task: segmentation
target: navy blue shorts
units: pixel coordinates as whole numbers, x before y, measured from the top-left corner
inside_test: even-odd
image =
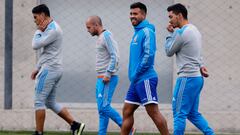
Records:
[[[132,83],[131,84],[127,93],[125,100],[126,103],[134,104],[139,105],[143,105],[152,104],[150,103],[158,104],[157,87],[158,82],[158,78],[156,77],[154,77],[140,82],[136,84]]]

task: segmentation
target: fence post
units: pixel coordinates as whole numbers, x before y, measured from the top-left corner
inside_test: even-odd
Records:
[[[12,67],[13,59],[12,55],[13,41],[12,42],[13,38],[13,0],[5,0],[5,45],[4,62],[4,109],[12,109]]]

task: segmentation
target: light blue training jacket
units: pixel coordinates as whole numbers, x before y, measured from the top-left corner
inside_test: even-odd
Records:
[[[136,83],[155,77],[157,77],[157,74],[154,69],[154,62],[156,47],[156,42],[155,29],[154,25],[150,24],[147,20],[144,20],[136,26],[134,26],[135,32],[131,42],[130,45],[129,67],[128,72],[129,79],[132,83]]]
[[[106,30],[100,34],[96,43],[96,66],[97,76],[102,75],[106,76],[110,78],[112,74],[113,75],[117,75],[117,72],[119,68],[119,55],[118,44],[113,37],[113,35],[110,31]]]
[[[62,65],[62,34],[63,34],[62,30],[58,24],[54,21],[52,21],[47,27],[45,31],[43,32],[39,30],[36,31],[32,40],[32,48],[37,51],[39,55],[38,57],[38,61],[36,67],[39,70],[45,68],[53,70],[62,70],[63,66]]]
[[[197,28],[194,25],[190,24],[186,24],[180,29],[175,29],[175,31],[168,36],[167,36],[165,44],[165,49],[166,55],[170,57],[174,55],[175,53],[176,57],[176,64],[178,69],[177,73],[179,78],[180,77],[192,77],[201,76],[200,70],[201,69],[199,68],[204,66],[203,59],[201,54],[202,44],[201,34]]]

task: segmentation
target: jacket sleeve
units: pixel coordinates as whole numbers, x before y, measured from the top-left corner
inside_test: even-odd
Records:
[[[117,66],[119,61],[118,58],[117,49],[117,45],[116,40],[115,42],[111,34],[107,33],[105,35],[104,33],[104,37],[106,42],[106,47],[110,55],[110,61],[106,71],[105,76],[109,77],[110,78],[112,73],[113,73]]]
[[[35,51],[36,50],[48,45],[56,40],[57,36],[57,31],[52,29],[46,29],[46,31],[44,33],[39,30],[36,31],[33,38],[32,43],[32,47]]]
[[[145,37],[143,44],[143,56],[137,67],[135,75],[133,80],[135,80],[139,75],[143,73],[150,67],[153,60],[154,60],[155,50],[156,45],[154,44],[156,43],[155,40],[155,36],[154,32],[151,33],[148,29],[144,29]]]
[[[180,50],[183,43],[182,36],[182,32],[181,34],[179,30],[180,29],[176,30],[172,33],[170,33],[170,35],[166,37],[166,41],[164,45],[166,54],[168,57],[174,56],[173,55]]]

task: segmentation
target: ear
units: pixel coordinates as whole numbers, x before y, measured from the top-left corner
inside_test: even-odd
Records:
[[[146,13],[145,12],[141,10],[141,14],[146,17]]]
[[[41,17],[45,19],[46,17],[45,13],[42,12],[40,15]]]
[[[40,12],[40,16],[44,16],[44,15],[43,11],[41,14]]]
[[[177,14],[179,15],[179,18],[183,19],[183,17],[182,13]]]

